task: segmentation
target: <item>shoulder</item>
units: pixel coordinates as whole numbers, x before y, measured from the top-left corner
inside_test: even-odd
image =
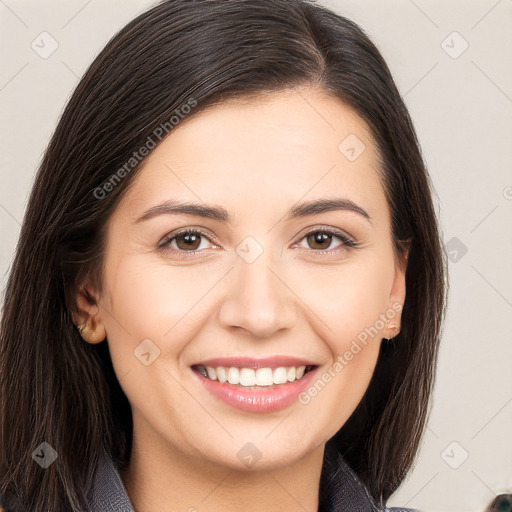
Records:
[[[105,452],[100,458],[98,463],[93,481],[87,497],[89,506],[91,512],[135,512],[121,478],[120,474],[111,457]]]
[[[324,461],[321,475],[319,512],[327,512],[364,510],[370,512],[420,512],[413,509],[401,507],[388,508],[383,504],[377,504],[370,492],[354,471],[349,466],[335,447],[327,443],[325,448]]]

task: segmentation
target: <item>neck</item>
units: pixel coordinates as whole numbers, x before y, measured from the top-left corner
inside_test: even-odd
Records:
[[[321,472],[325,445],[321,445],[298,461],[280,468],[265,470],[250,469],[243,471],[220,465],[167,447],[165,452],[154,443],[143,442],[134,434],[129,467],[120,474],[135,511],[136,512],[219,512],[227,510],[244,510],[244,512],[275,512],[285,510],[291,512],[318,511],[318,498]]]

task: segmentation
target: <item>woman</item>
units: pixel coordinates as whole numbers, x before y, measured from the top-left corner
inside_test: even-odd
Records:
[[[403,480],[413,462],[426,421],[445,303],[445,265],[429,180],[409,115],[380,53],[355,23],[306,0],[165,0],[131,22],[112,39],[84,75],[65,110],[48,147],[31,194],[7,288],[1,331],[1,398],[0,501],[7,511],[217,510],[232,506],[242,510],[386,510],[386,501]]]

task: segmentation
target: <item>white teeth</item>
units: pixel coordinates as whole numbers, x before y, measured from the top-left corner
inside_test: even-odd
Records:
[[[240,373],[238,368],[232,367],[228,370],[227,378],[228,376],[228,382],[231,384],[239,384],[240,380]]]
[[[217,372],[216,373],[217,377],[220,383],[225,383],[227,380],[227,376],[226,369],[223,367],[217,367],[219,368],[213,370]]]
[[[273,381],[274,384],[282,384],[286,382],[287,382],[287,369],[283,367],[280,367],[274,370]]]
[[[240,385],[245,386],[254,386],[256,382],[256,374],[254,370],[252,369],[246,368],[242,368],[240,371]]]
[[[270,368],[258,368],[256,371],[256,384],[259,386],[269,386],[273,384],[273,380],[272,369]]]
[[[212,380],[217,380],[221,383],[229,382],[229,384],[247,387],[258,386],[267,386],[278,385],[301,379],[305,374],[306,366],[291,367],[265,368],[251,369],[253,368],[223,367],[205,367],[199,366],[200,373]]]

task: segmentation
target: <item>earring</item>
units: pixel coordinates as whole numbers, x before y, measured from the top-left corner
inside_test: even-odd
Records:
[[[86,331],[87,325],[88,324],[84,323],[77,326],[77,327],[82,338],[85,340],[86,338],[84,334],[84,331]]]
[[[387,338],[389,340],[390,340],[396,337],[400,332],[400,325],[396,324],[392,324],[388,326],[388,329],[392,335]]]
[[[94,344],[104,341],[106,337],[106,333],[105,328],[101,325],[97,325],[93,328],[87,321],[82,324],[77,326],[81,336],[86,342]]]

